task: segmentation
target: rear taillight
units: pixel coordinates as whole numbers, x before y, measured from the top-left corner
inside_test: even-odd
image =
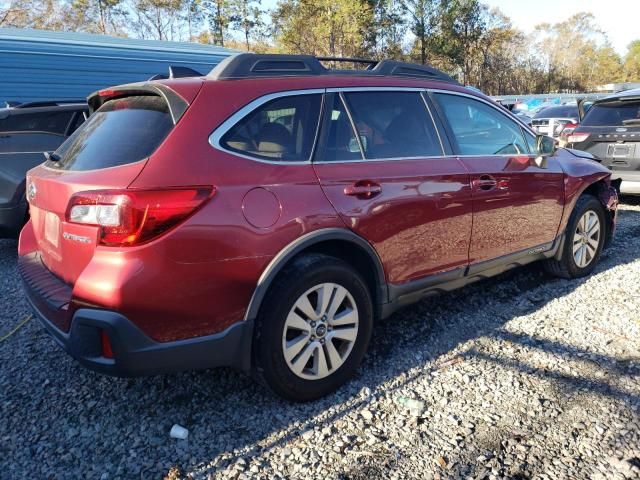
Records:
[[[562,134],[567,135],[572,133],[578,126],[578,124],[572,122],[568,122],[563,125],[560,131]]]
[[[579,143],[584,141],[588,139],[590,135],[589,133],[575,133],[576,132],[573,133],[567,137],[567,142],[570,143]]]
[[[93,225],[100,227],[98,243],[107,246],[128,246],[140,244],[149,241],[172,228],[197,211],[212,195],[214,191],[212,186],[180,189],[150,190],[104,190],[81,192],[75,194],[71,197],[66,213],[66,221],[70,223]]]

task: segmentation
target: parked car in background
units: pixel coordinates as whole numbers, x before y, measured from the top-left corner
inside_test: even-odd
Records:
[[[571,279],[591,274],[615,230],[617,196],[605,167],[555,147],[554,139],[537,135],[489,98],[468,89],[432,67],[389,61],[371,62],[366,70],[329,70],[312,56],[239,54],[220,63],[207,77],[139,83],[101,90],[89,98],[92,115],[46,162],[27,173],[31,217],[19,239],[19,267],[29,299],[47,331],[74,357],[91,369],[115,375],[139,375],[228,364],[249,371],[279,395],[298,401],[311,400],[335,390],[354,374],[367,349],[374,321],[422,298],[459,287],[530,262],[541,261],[552,274]]]
[[[0,109],[0,237],[16,237],[25,223],[28,214],[27,210],[28,206],[25,194],[25,176],[27,171],[45,161],[45,153],[53,152],[86,120],[88,113],[88,106],[86,102],[78,101],[68,102],[50,101],[27,103],[8,108]]]
[[[579,122],[578,108],[577,105],[560,105],[543,108],[533,115],[531,126],[535,132],[542,135],[547,135],[557,139],[564,133],[570,133],[576,128]]]
[[[526,107],[526,105],[516,101],[510,101],[498,98],[499,99],[495,99],[496,103],[502,106],[507,110],[508,110],[521,121],[526,125],[530,127],[532,118],[530,113],[522,107]]]
[[[514,109],[511,112],[519,119],[528,126],[531,127],[532,125],[532,117],[530,113],[526,110]]]
[[[601,161],[603,165],[612,170],[612,179],[620,181],[620,192],[627,194],[640,195],[640,88],[617,93],[595,101],[584,115],[580,124],[567,139],[568,146],[591,153]],[[580,104],[580,109],[584,113],[584,105]]]

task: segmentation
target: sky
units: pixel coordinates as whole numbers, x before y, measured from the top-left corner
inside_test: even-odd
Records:
[[[640,38],[639,20],[640,16],[640,0],[484,0],[485,3],[492,7],[499,7],[513,22],[514,26],[528,33],[539,23],[558,23],[579,12],[588,12],[593,13],[601,29],[605,31],[612,45],[619,54],[624,55],[630,42]]]

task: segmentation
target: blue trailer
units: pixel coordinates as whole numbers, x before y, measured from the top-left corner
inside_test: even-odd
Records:
[[[109,86],[146,80],[157,74],[168,74],[169,66],[186,67],[205,74],[224,58],[238,52],[219,47],[194,43],[131,39],[72,32],[56,32],[28,29],[0,28],[0,106],[4,106],[4,102],[26,102],[48,100],[83,99],[93,91]]]

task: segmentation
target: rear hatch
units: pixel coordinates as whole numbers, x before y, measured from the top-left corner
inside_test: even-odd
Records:
[[[586,151],[594,155],[606,166],[611,170],[618,173],[614,178],[621,175],[628,177],[637,177],[640,182],[640,97],[622,97],[596,102],[585,115],[580,126],[567,139],[574,148]]]
[[[95,225],[67,221],[70,199],[79,192],[96,191],[121,191],[127,188],[143,169],[148,159],[169,134],[188,106],[187,101],[167,87],[156,83],[126,86],[99,92],[89,98],[90,105],[94,111],[84,125],[73,134],[52,156],[46,163],[30,171],[27,176],[27,190],[33,229],[43,263],[52,272],[67,283],[73,284],[91,259],[100,240],[99,236],[100,228]]]

